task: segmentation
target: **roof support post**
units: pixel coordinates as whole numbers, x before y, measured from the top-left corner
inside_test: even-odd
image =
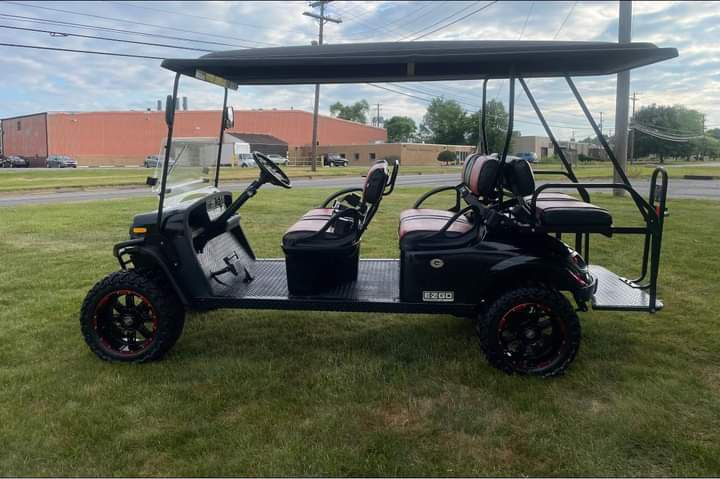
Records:
[[[479,152],[484,155],[487,155],[489,148],[487,140],[486,125],[486,106],[487,86],[488,80],[487,78],[483,80],[482,99],[482,106],[480,122],[480,139]]]
[[[169,161],[172,143],[174,124],[174,105],[176,105],[179,82],[181,73],[177,72],[174,79],[172,98],[173,114],[173,121],[168,126],[168,130],[165,149],[165,153],[162,167],[161,186],[160,190],[158,212],[156,221],[158,232],[162,229],[162,217],[168,171],[169,167]]]
[[[214,185],[217,189],[219,181],[219,176],[221,159],[223,143],[223,138],[226,125],[228,90],[226,87],[224,90],[224,96],[223,105],[221,113],[220,129],[219,138],[218,150],[215,168],[215,178]]]
[[[506,137],[504,147],[501,158],[501,164],[504,165],[510,148],[513,131],[514,123],[515,88],[515,78],[512,74],[509,78],[509,96],[508,119]]]
[[[570,163],[567,159],[550,127],[536,102],[535,98],[530,91],[528,86],[523,78],[518,78],[519,82],[532,106],[546,133],[552,142],[553,146],[565,168],[571,181],[577,183],[578,181]],[[584,201],[589,202],[589,197],[585,189],[581,189],[580,193]]]
[[[617,178],[630,188],[632,189],[632,186],[623,169],[618,162],[613,152],[600,130],[571,78],[566,76],[566,80],[577,101],[594,131],[603,148],[613,165]]]

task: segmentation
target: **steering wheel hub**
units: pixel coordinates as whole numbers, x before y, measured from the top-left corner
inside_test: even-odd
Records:
[[[261,171],[261,176],[260,180],[264,182],[268,182],[274,185],[289,189],[292,187],[290,179],[281,168],[264,154],[257,152],[253,152],[254,159]]]

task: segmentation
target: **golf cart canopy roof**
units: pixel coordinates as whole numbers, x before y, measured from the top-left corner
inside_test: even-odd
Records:
[[[232,87],[240,85],[387,82],[486,79],[578,76],[607,75],[676,57],[678,53],[675,48],[659,48],[651,43],[569,42],[543,41],[431,41],[339,44],[246,49],[211,53],[196,59],[166,59],[161,63],[164,68],[192,77],[196,77],[222,85]]]

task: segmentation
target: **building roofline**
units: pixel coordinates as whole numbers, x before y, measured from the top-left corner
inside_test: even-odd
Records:
[[[164,110],[111,110],[89,111],[71,111],[53,111],[41,112],[50,115],[73,115],[96,114],[164,114]],[[289,113],[307,115],[312,116],[314,113],[299,109],[235,109],[236,113],[250,112],[257,113]],[[335,117],[329,115],[319,114],[318,116],[324,118],[363,127],[381,132],[385,132],[386,128],[377,127],[358,122]],[[177,110],[176,113],[180,114],[217,112],[219,114],[221,110],[217,109],[199,110],[195,109],[193,110]],[[17,118],[25,116],[33,116],[41,113],[18,116]],[[13,119],[17,117],[6,118],[7,119]]]
[[[42,115],[47,115],[50,113],[46,111],[43,112],[40,112],[29,114],[15,116],[11,117],[1,118],[0,121],[12,120]]]

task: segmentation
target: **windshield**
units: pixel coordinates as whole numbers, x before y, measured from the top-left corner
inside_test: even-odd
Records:
[[[218,191],[215,187],[215,178],[218,147],[217,139],[211,138],[174,138],[171,146],[165,194],[163,208],[171,207],[181,202],[194,200]],[[159,194],[161,187],[161,178],[164,161],[164,154],[160,153],[154,176],[158,180],[152,190]]]

